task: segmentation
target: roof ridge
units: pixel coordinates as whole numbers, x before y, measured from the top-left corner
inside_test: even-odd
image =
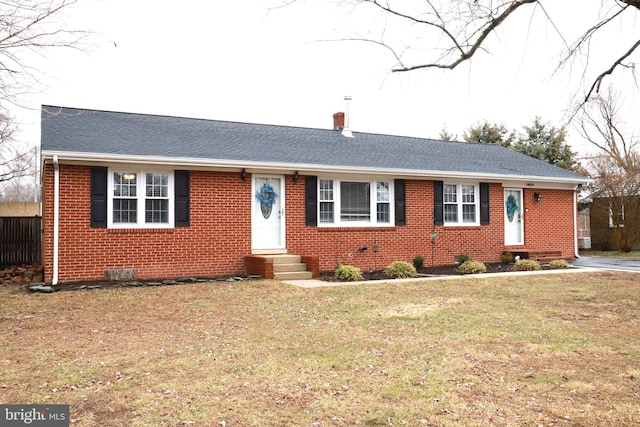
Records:
[[[120,111],[90,108],[62,106],[58,105],[43,104],[40,106],[44,109],[77,110],[84,112],[103,113],[119,115],[125,115],[149,117],[166,118],[184,120],[213,122],[235,124],[284,128],[337,132],[335,129],[304,126],[287,125],[268,123],[246,122],[246,121],[214,119],[201,117],[191,117],[179,115],[134,112],[130,111]],[[364,135],[425,140],[437,142],[469,144],[471,142],[463,141],[448,141],[425,137],[374,132],[358,131],[351,129],[354,135]]]

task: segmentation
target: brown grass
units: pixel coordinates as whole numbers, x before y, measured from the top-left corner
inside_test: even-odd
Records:
[[[585,274],[530,275],[348,286],[304,290],[275,282],[221,283],[32,294],[6,287],[0,289],[0,403],[70,403],[72,425],[81,426],[292,426],[387,426],[410,425],[445,426],[596,426],[628,426],[640,424],[639,311],[640,291],[638,274],[605,272]]]

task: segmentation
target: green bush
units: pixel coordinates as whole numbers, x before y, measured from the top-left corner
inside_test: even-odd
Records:
[[[336,268],[334,273],[336,278],[343,281],[352,281],[363,280],[363,275],[362,277],[361,271],[358,267],[342,264]]]
[[[569,264],[566,260],[562,259],[557,259],[559,260],[554,260],[549,263],[549,266],[554,269],[564,269],[569,268]]]
[[[417,256],[415,256],[413,260],[413,266],[417,269],[415,270],[422,268],[424,265],[424,257],[423,257],[419,255]]]
[[[513,269],[513,270],[518,271],[531,271],[540,270],[540,264],[538,261],[529,259],[521,259],[514,264]]]
[[[471,261],[472,259],[469,253],[468,252],[464,252],[455,257],[455,261],[460,264],[462,264],[468,261]]]
[[[484,263],[470,260],[467,260],[458,266],[458,271],[467,274],[477,274],[486,272],[486,267]]]
[[[417,273],[416,268],[412,265],[406,262],[402,261],[395,261],[385,269],[385,273],[388,277],[395,278],[401,278],[416,277]]]
[[[514,258],[512,253],[507,251],[508,252],[503,253],[501,257],[501,263],[507,265],[511,264],[514,262]]]

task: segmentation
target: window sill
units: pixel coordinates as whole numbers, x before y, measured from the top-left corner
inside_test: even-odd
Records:
[[[320,226],[316,228],[321,232],[339,232],[368,231],[366,232],[375,231],[394,231],[396,228],[396,226],[355,226],[351,227],[345,226]]]
[[[109,228],[106,233],[113,234],[151,234],[166,233],[170,234],[175,232],[175,228]]]

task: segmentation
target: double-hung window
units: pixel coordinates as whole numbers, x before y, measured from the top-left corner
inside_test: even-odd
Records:
[[[443,183],[443,192],[444,225],[478,225],[479,211],[479,193],[477,184],[453,183]]]
[[[319,225],[361,226],[366,225],[391,225],[392,221],[391,208],[392,195],[390,181],[343,180],[337,179],[318,179],[319,200]]]
[[[320,223],[334,223],[334,182],[331,180],[319,180],[319,213]]]
[[[109,174],[108,190],[109,198],[108,223],[110,227],[116,228],[173,227],[173,174],[169,172],[129,170],[111,170]]]

